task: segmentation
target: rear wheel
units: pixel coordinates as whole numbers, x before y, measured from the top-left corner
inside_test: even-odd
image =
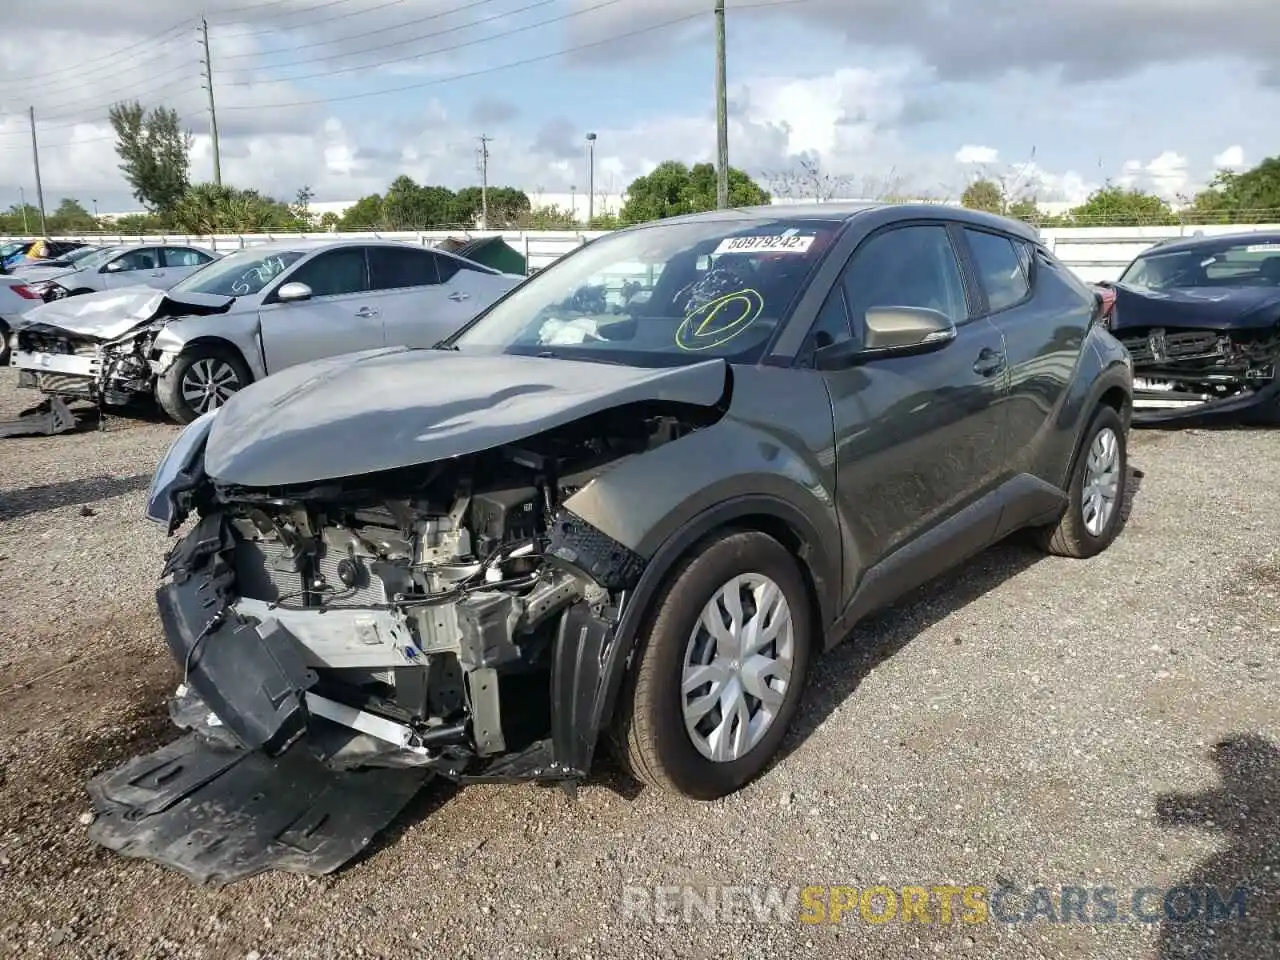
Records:
[[[222,406],[232,396],[251,382],[252,376],[242,359],[233,349],[210,344],[198,344],[184,350],[177,359],[157,380],[156,397],[161,407],[170,418],[181,424],[189,423],[201,415]]]
[[[1081,559],[1094,556],[1106,549],[1114,541],[1122,526],[1128,475],[1127,452],[1127,435],[1119,415],[1112,407],[1100,406],[1082,438],[1068,489],[1068,502],[1065,512],[1056,524],[1036,531],[1040,546],[1051,554]]]
[[[623,760],[637,780],[699,800],[713,800],[738,790],[758,774],[777,751],[800,700],[811,650],[813,626],[806,588],[796,561],[778,541],[756,531],[735,531],[711,538],[691,557],[681,564],[658,600],[647,636],[642,638],[636,664],[623,688],[613,734]]]
[[[9,343],[10,329],[6,321],[0,320],[0,367],[9,365],[11,352]]]

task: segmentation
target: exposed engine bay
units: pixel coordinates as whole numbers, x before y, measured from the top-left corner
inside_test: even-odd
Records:
[[[1280,333],[1276,329],[1230,330],[1155,327],[1134,329],[1125,327],[1115,333],[1133,358],[1135,377],[1135,406],[1189,409],[1207,403],[1235,398],[1247,400],[1257,393],[1274,386],[1280,361]]]
[[[422,766],[451,777],[496,776],[570,778],[583,773],[574,757],[552,744],[556,640],[568,630],[595,630],[602,640],[644,566],[643,559],[578,520],[562,503],[612,464],[697,429],[699,410],[688,417],[633,409],[590,417],[528,441],[464,458],[302,488],[252,489],[210,483],[191,494],[203,518],[171,555],[159,602],[169,636],[187,678],[171,710],[176,720],[213,739],[279,754],[304,733],[315,716],[355,733],[324,752],[331,767]],[[203,581],[220,599],[200,608],[213,618],[198,625],[182,592]],[[250,665],[264,644],[274,661],[261,676]],[[245,649],[224,665],[218,656],[230,653],[240,636]]]
[[[31,324],[14,335],[14,365],[20,367],[20,386],[34,387],[44,393],[76,399],[89,400],[111,406],[120,406],[152,391],[155,374],[152,368],[153,343],[164,322],[154,322],[141,329],[108,341],[78,336],[45,324]]]

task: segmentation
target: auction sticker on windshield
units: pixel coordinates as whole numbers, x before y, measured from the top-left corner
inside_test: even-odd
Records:
[[[712,253],[716,255],[738,253],[790,253],[803,254],[807,252],[815,239],[814,235],[782,234],[776,235],[733,237],[724,239]]]

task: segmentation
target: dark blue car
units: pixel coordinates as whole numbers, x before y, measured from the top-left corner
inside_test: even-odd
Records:
[[[1115,284],[1104,284],[1107,299],[1112,301],[1108,324],[1133,357],[1135,380],[1135,423],[1171,422],[1194,418],[1229,416],[1245,422],[1280,422],[1280,381],[1277,377],[1277,361],[1280,356],[1280,232],[1254,232],[1185,239],[1157,244],[1133,260]]]

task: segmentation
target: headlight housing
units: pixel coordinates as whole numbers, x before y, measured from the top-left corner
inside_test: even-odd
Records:
[[[206,479],[203,468],[203,454],[206,441],[218,409],[214,409],[200,416],[185,427],[174,440],[158,464],[148,494],[146,513],[148,519],[166,526],[170,534],[185,520],[189,510],[189,498],[180,496],[195,490]]]

